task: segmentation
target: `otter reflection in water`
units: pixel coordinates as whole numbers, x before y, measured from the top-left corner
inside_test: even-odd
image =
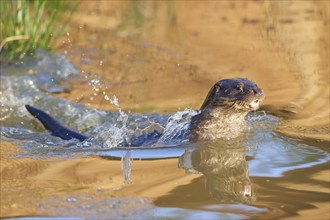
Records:
[[[187,132],[181,132],[183,135],[176,137],[181,140],[188,139],[192,141],[201,140],[230,139],[238,136],[245,129],[245,117],[248,112],[258,109],[260,104],[264,98],[264,93],[258,86],[248,79],[238,78],[233,79],[227,79],[219,81],[212,87],[200,109],[200,113],[194,116],[191,121]],[[86,136],[75,131],[73,131],[65,127],[52,117],[43,111],[28,105],[26,105],[26,109],[43,124],[46,129],[53,135],[61,138],[65,140],[76,139],[83,141],[88,138]],[[140,146],[151,145],[157,142],[162,135],[159,131],[154,131],[149,134],[136,137],[131,137],[131,139],[127,145],[132,146]]]
[[[202,173],[204,177],[206,189],[210,196],[222,202],[231,203],[249,203],[255,201],[255,194],[249,177],[246,159],[245,158],[245,150],[241,145],[242,141],[232,140],[228,142],[221,141],[202,143],[200,146],[193,150],[187,149],[183,155],[179,159],[179,168],[185,169],[187,173]]]

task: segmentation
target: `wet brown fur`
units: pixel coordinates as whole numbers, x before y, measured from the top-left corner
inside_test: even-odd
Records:
[[[248,112],[256,110],[265,97],[264,92],[253,82],[247,79],[239,78],[227,79],[217,82],[210,90],[200,109],[201,113],[193,117],[190,126],[192,139],[206,139],[229,138],[237,137],[245,127],[245,117]]]

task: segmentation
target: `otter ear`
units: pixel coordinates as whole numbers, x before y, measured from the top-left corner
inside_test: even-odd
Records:
[[[216,84],[215,87],[215,92],[216,92],[220,91],[222,87],[221,86],[220,84]]]
[[[207,106],[214,101],[214,97],[215,97],[217,92],[221,90],[222,86],[221,88],[221,84],[215,84],[210,90],[206,98],[205,99],[203,105],[202,103],[201,109],[205,108]]]

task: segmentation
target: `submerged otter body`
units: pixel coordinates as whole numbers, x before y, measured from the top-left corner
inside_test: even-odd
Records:
[[[245,117],[248,112],[258,109],[260,104],[264,98],[264,92],[254,83],[248,79],[238,78],[233,79],[227,79],[217,82],[210,90],[200,109],[200,113],[192,118],[189,128],[190,136],[190,140],[212,140],[222,138],[232,138],[237,136],[241,133],[245,126]],[[88,138],[86,136],[63,126],[51,116],[45,112],[32,106],[26,105],[26,109],[43,124],[46,129],[54,136],[60,137],[65,140],[76,139],[83,141]],[[134,141],[129,145],[134,146],[139,146],[144,144],[142,143],[152,143],[156,141],[160,138],[161,134],[157,132],[152,132],[151,134],[138,137],[134,137]]]

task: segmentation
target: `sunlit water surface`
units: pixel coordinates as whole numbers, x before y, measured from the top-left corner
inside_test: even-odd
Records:
[[[120,1],[82,1],[81,8],[73,17],[71,30],[77,33],[67,34],[62,49],[72,61],[78,60],[76,69],[64,56],[40,51],[13,65],[1,66],[0,116],[1,130],[1,217],[44,217],[129,219],[136,218],[237,219],[256,218],[271,219],[282,217],[329,218],[329,3],[325,1],[211,1],[207,3],[195,1],[147,2],[141,1],[128,7],[127,15],[121,18],[111,10],[123,10]],[[222,78],[245,77],[257,82],[266,92],[266,98],[261,110],[247,115],[248,125],[244,133],[237,139],[192,143],[187,140],[187,128],[190,118],[199,112],[181,103],[190,103],[199,106],[210,85]],[[43,109],[68,127],[90,137],[82,143],[75,140],[65,141],[50,135],[24,108],[25,103]],[[121,110],[119,103],[135,102],[151,107],[155,101],[175,110],[180,103],[185,109],[169,114],[137,114]],[[164,134],[158,139],[149,138],[142,147],[126,147],[132,142],[139,142],[134,137],[149,135],[155,131]],[[116,23],[123,23],[126,29],[113,30],[117,36],[113,37],[108,29]],[[113,112],[101,110],[91,107],[102,101],[104,109],[112,105]],[[142,42],[131,45],[125,38],[141,37]],[[85,90],[90,90],[91,97],[78,99]],[[93,72],[101,73],[102,77],[93,77]],[[57,98],[56,93],[71,100]],[[78,96],[64,96],[76,92]],[[116,89],[122,94],[110,93]],[[88,85],[76,86],[86,81]],[[115,95],[125,97],[118,100]]]
[[[104,94],[104,99],[117,108],[117,112],[102,111],[49,95],[49,93],[64,92],[63,80],[78,76],[76,69],[60,55],[38,51],[35,58],[27,58],[13,70],[10,66],[2,68],[1,83],[1,141],[12,142],[20,147],[25,151],[11,156],[15,159],[26,158],[41,160],[72,160],[94,155],[121,163],[123,185],[116,190],[126,186],[134,185],[135,181],[131,176],[134,172],[134,163],[131,159],[156,161],[155,159],[177,158],[177,167],[184,170],[187,175],[198,176],[192,183],[196,187],[191,189],[205,191],[203,197],[192,192],[187,193],[192,197],[190,206],[185,199],[180,198],[180,192],[175,199],[176,192],[181,186],[183,192],[187,191],[185,185],[179,186],[166,195],[155,198],[134,197],[129,195],[110,198],[95,198],[89,195],[81,195],[48,197],[38,202],[36,206],[38,212],[53,216],[77,216],[85,217],[130,218],[138,216],[140,218],[159,217],[164,218],[202,218],[209,219],[222,218],[243,219],[248,217],[261,215],[276,209],[272,204],[258,202],[258,189],[261,185],[255,185],[251,179],[259,177],[269,182],[272,178],[282,178],[286,172],[312,167],[329,161],[329,154],[319,148],[280,135],[273,131],[281,119],[261,111],[251,113],[246,118],[248,125],[245,132],[237,139],[195,143],[189,142],[186,133],[192,115],[198,114],[197,110],[187,109],[171,114],[135,114],[122,111],[117,97]],[[67,126],[88,136],[87,140],[82,143],[76,140],[65,141],[50,135],[24,108],[25,103],[43,109]],[[134,137],[150,134],[155,131],[162,133],[161,137],[151,143],[146,142],[140,147],[127,147]],[[101,194],[105,189],[99,188],[96,193]],[[172,202],[165,202],[168,196]],[[204,177],[201,186],[200,176]],[[7,192],[10,188],[1,189]]]

